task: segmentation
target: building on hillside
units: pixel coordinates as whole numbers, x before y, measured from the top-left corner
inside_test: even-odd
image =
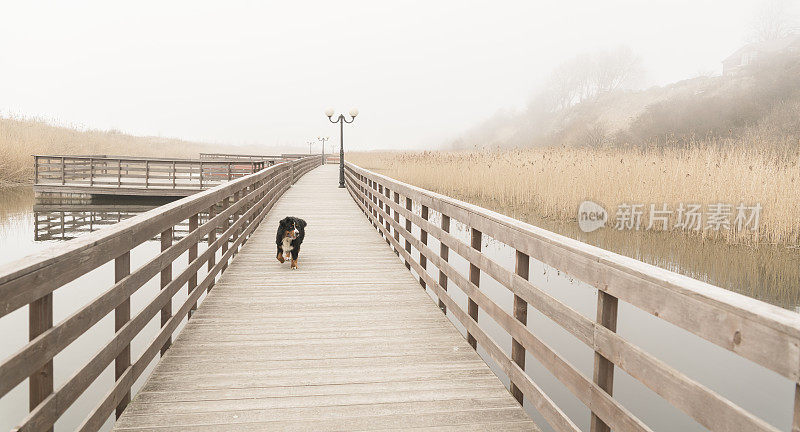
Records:
[[[723,75],[737,74],[743,71],[746,67],[755,63],[761,59],[769,56],[787,54],[800,56],[800,33],[794,33],[783,38],[767,41],[748,44],[742,47],[722,61],[723,67]]]

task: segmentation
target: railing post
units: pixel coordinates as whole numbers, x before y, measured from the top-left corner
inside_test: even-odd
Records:
[[[93,186],[94,180],[94,159],[92,158],[90,158],[90,186]]]
[[[399,226],[399,214],[396,209],[393,213],[393,217],[397,225]],[[398,244],[399,244],[400,240],[399,239],[399,231],[398,229],[394,229],[394,237]],[[399,193],[395,191],[393,197],[394,202],[399,205]],[[395,252],[399,257],[399,251],[395,250]],[[408,265],[407,261],[405,264]]]
[[[53,294],[49,293],[29,304],[29,341],[36,339],[39,335],[53,327]],[[29,408],[31,411],[37,406],[53,392],[53,359],[50,359],[46,364],[36,371],[29,378]],[[49,431],[53,431],[52,427]]]
[[[442,213],[440,223],[442,231],[449,234],[450,226],[450,217]],[[449,258],[449,248],[444,243],[440,241],[440,256],[443,261],[447,262]],[[445,292],[447,290],[448,280],[446,275],[442,269],[439,269],[439,284]],[[446,314],[447,311],[446,306],[443,301],[439,298],[439,308]]]
[[[127,344],[120,352],[115,359],[115,380],[119,380],[125,371],[131,364],[131,357],[130,344]],[[116,333],[130,320],[130,297],[128,297],[114,310],[115,328]],[[130,274],[130,250],[121,255],[115,259],[115,283],[119,282]],[[116,407],[116,418],[119,418],[130,401],[131,395],[130,389]]]
[[[232,164],[233,163],[229,162],[227,164],[227,179],[228,181],[232,180]]]
[[[176,168],[176,163],[173,159],[172,164],[172,186],[174,190],[176,187],[176,175],[177,177]]]
[[[145,162],[146,173],[145,174],[145,188],[149,188],[149,162],[147,159]]]
[[[427,231],[420,227],[420,241],[425,245],[427,245],[428,235]],[[421,210],[421,216],[423,220],[428,221],[429,217],[429,211],[428,206],[422,205]],[[427,270],[427,258],[420,250],[420,264],[423,270]],[[423,289],[426,289],[426,284],[423,278],[420,274],[419,282]]]
[[[234,192],[232,204],[236,203],[240,200],[242,195],[241,191]],[[235,242],[238,238],[240,234],[241,230],[237,229],[231,234],[231,240]],[[239,220],[240,215],[240,211],[235,211],[232,216],[232,224]],[[238,251],[239,246],[236,246],[236,250],[232,253],[235,255]]]
[[[216,234],[217,228],[215,225],[212,230],[208,232],[207,240],[207,244],[209,248],[216,240]],[[211,253],[207,262],[207,269],[209,273],[211,272],[216,263],[216,250],[212,253]],[[209,214],[208,219],[209,221],[215,217],[216,213],[216,205],[212,205],[208,211]],[[214,280],[211,280],[207,289],[207,292],[210,292],[215,282]]]
[[[482,233],[475,228],[471,228],[471,247],[479,252],[481,251]],[[480,285],[480,269],[474,264],[470,262],[469,280],[478,288]],[[477,323],[478,321],[478,305],[472,298],[468,298],[468,315]],[[477,349],[477,341],[471,333],[467,332],[467,339],[470,345],[475,349]]]
[[[39,174],[39,156],[34,156],[34,184],[38,184]]]
[[[187,266],[192,264],[198,258],[198,244],[202,239],[197,239],[199,240],[191,245],[188,250],[188,262]],[[197,286],[197,281],[198,279],[197,272],[194,272],[189,278],[187,285],[187,295],[191,295],[194,290]],[[199,221],[199,214],[195,214],[189,218],[188,234],[192,233],[198,229]],[[191,307],[188,313],[188,318],[190,318],[197,308],[197,301]]]
[[[412,235],[412,227],[411,220],[406,217],[405,226],[406,230],[409,234],[408,235]],[[405,249],[407,253],[411,256],[411,243],[407,237],[405,240]],[[412,202],[411,198],[407,197],[406,200],[406,208],[410,213],[412,210]],[[411,267],[410,262],[405,262],[406,268],[410,270]]]
[[[203,163],[201,160],[199,170],[200,170],[199,175],[200,189],[204,188],[203,187]]]
[[[377,207],[377,202],[378,200],[375,194],[378,188],[377,184],[372,180],[370,180],[371,193],[370,194],[374,205],[373,209],[373,213],[375,220],[382,224],[382,216],[380,216]],[[378,225],[376,222],[374,225],[377,230]]]
[[[597,314],[596,319],[598,324],[607,328],[613,332],[616,332],[617,320],[618,302],[617,298],[598,289],[597,306]],[[610,395],[613,395],[614,364],[599,353],[595,351],[594,359],[593,382]],[[610,432],[610,427],[604,423],[601,419],[592,412],[591,415],[591,432]]]
[[[65,183],[66,177],[65,157],[61,157],[61,175],[62,185],[66,184]]]
[[[161,233],[161,251],[164,252],[172,245],[173,239],[173,228],[171,227]],[[169,300],[161,310],[161,327],[164,327],[172,315],[172,299],[170,298]],[[164,289],[172,279],[172,263],[169,263],[161,272],[161,289]],[[161,356],[163,356],[171,345],[171,335],[161,348]]]
[[[245,198],[250,200],[239,213],[242,215],[248,211],[254,206],[257,201],[254,195],[251,197],[250,195],[255,193],[257,187],[258,181],[250,186],[246,187],[243,191],[241,198]],[[246,218],[239,233],[243,233],[253,220],[252,216],[251,218]],[[252,233],[246,236],[241,243],[240,247],[244,245],[247,241]]]
[[[388,217],[391,217],[391,208],[388,203],[391,195],[391,191],[386,187],[384,185],[384,194],[385,198],[383,201],[383,206],[384,210]],[[387,236],[386,240],[387,244],[391,245],[390,241],[389,236],[391,236],[392,230],[391,224],[390,224],[389,220],[384,220],[384,224],[387,232]]]
[[[122,160],[120,158],[118,161],[118,187],[121,187],[121,164]]]
[[[515,261],[515,273],[525,280],[529,280],[529,256],[517,250]],[[522,325],[527,325],[527,310],[528,306],[525,300],[515,294],[513,306],[513,315]],[[512,338],[512,350],[511,355],[512,361],[518,365],[524,371],[525,369],[525,358],[526,354],[525,349],[517,339]],[[523,404],[523,392],[511,381],[511,392],[515,399],[521,404]]]
[[[378,194],[383,195],[383,185],[377,184],[377,188]],[[384,223],[382,214],[378,214],[378,220],[381,225],[385,224]],[[378,200],[376,196],[375,199],[375,205],[378,206]],[[382,202],[380,206],[382,209]]]
[[[228,249],[229,238],[227,237],[223,239],[221,247],[221,252],[223,256],[226,253]],[[224,232],[230,227],[230,215],[224,219],[222,224],[221,231]],[[222,200],[222,210],[223,212],[230,207],[230,197],[226,197],[226,198]],[[224,259],[222,263],[221,273],[225,271],[228,264],[228,260]]]

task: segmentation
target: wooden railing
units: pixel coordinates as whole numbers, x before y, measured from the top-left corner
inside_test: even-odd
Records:
[[[164,354],[179,323],[195,309],[202,294],[212,289],[215,281],[277,200],[295,180],[320,163],[320,158],[314,157],[277,165],[135,216],[107,228],[85,235],[0,267],[0,318],[28,305],[30,342],[0,363],[0,399],[24,380],[29,379],[30,413],[19,421],[19,431],[42,431],[51,429],[56,421],[113,361],[116,380],[102,400],[87,416],[78,431],[97,431],[115,410],[118,417],[130,400],[132,386],[159,352]],[[59,387],[54,389],[53,358],[113,311],[116,330],[113,338],[96,352],[86,357],[86,363],[76,371]],[[53,323],[53,293],[61,287],[112,260],[114,261],[114,278],[98,296],[58,323]],[[162,327],[138,359],[131,359],[131,342],[158,313]],[[132,317],[130,297],[148,281],[160,277],[161,292]],[[131,249],[155,237],[160,238],[161,252],[140,267],[131,269]],[[188,297],[184,303],[173,309],[172,298],[186,285]],[[188,267],[173,275],[173,265],[185,252],[188,256]],[[188,223],[189,231],[181,240],[174,241],[174,226]],[[204,266],[208,267],[206,276],[198,282],[198,271]],[[205,240],[207,248],[199,254],[198,245]]]
[[[347,164],[346,183],[349,191],[368,218],[411,270],[420,276],[420,284],[433,290],[443,310],[449,311],[466,328],[467,338],[474,349],[480,344],[510,379],[512,393],[521,402],[525,397],[556,431],[575,431],[579,428],[525,371],[525,352],[531,354],[591,411],[591,431],[650,431],[649,427],[613,397],[614,369],[618,367],[711,431],[777,431],[775,427],[679,371],[616,333],[618,301],[626,302],[654,316],[773,371],[795,383],[795,393],[792,431],[800,429],[800,315],[792,312],[543,230],[503,215],[435,193]],[[529,265],[531,257],[598,289],[596,320],[589,319],[529,281]],[[586,376],[526,326],[528,305],[536,309],[594,351],[594,375]],[[515,272],[509,270],[481,252],[482,239],[487,236],[516,250]],[[481,272],[496,280],[514,294],[513,310],[504,310],[480,290]],[[510,356],[478,324],[479,309],[492,318],[513,339]],[[450,221],[459,221],[470,228],[469,244],[450,234]],[[448,259],[451,250],[469,262],[468,278],[454,269]],[[468,296],[466,311],[446,291],[452,282]],[[429,235],[439,240],[440,249],[436,252],[427,245]],[[439,225],[429,222],[431,211],[441,214]],[[428,273],[428,263],[438,268],[438,280]],[[412,224],[420,228],[420,237],[413,235]],[[414,259],[412,248],[419,252],[419,260]]]
[[[235,161],[171,159],[128,157],[64,156],[34,155],[34,184],[39,185],[86,186],[102,188],[182,189],[206,189],[237,178],[257,172],[265,167],[265,161]]]
[[[248,155],[238,154],[216,153],[200,153],[200,159],[205,160],[233,160],[256,161],[263,161],[270,165],[283,161],[292,160],[299,158],[311,157],[311,154],[292,154],[270,155]],[[325,154],[326,163],[339,163],[339,158],[338,153],[336,154]]]
[[[279,155],[253,155],[239,154],[217,153],[200,153],[199,156],[201,160],[246,161],[260,161],[265,163],[269,166],[284,161],[289,160]]]

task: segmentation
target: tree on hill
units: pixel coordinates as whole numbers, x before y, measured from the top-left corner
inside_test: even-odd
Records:
[[[762,42],[780,39],[786,37],[797,29],[796,11],[792,9],[792,3],[787,0],[767,0],[761,7],[757,14],[753,23],[753,36],[756,41]]]

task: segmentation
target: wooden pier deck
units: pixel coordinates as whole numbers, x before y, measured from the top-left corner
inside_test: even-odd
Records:
[[[171,430],[202,431],[384,430],[389,429],[450,430],[537,430],[532,421],[495,375],[448,320],[365,217],[346,190],[337,188],[338,166],[326,165],[309,172],[285,193],[244,246],[158,364],[151,376],[115,424],[115,431]],[[309,222],[297,272],[276,261],[274,237],[278,219],[289,215],[301,217]]]

